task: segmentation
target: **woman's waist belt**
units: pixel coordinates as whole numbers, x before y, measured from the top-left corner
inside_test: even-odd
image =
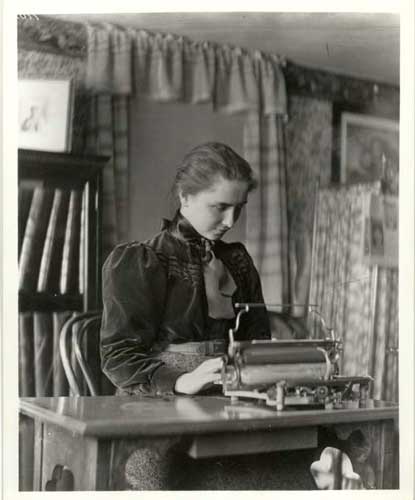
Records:
[[[203,355],[207,356],[220,355],[225,354],[226,350],[226,341],[217,339],[219,340],[215,340],[196,342],[189,342],[177,344],[170,344],[166,346],[163,350],[167,352],[171,352],[193,354]]]

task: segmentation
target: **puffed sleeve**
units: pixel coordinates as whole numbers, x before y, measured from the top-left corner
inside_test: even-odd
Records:
[[[270,339],[270,325],[267,311],[265,307],[263,308],[251,308],[248,314],[242,316],[242,324],[245,340],[261,339]],[[245,277],[244,298],[244,302],[259,303],[264,303],[263,295],[260,278],[257,270],[251,257],[243,244],[239,244],[241,250],[243,254],[245,263],[243,267],[246,275]]]
[[[133,243],[116,247],[107,259],[103,267],[103,314],[101,330],[101,351],[102,369],[116,387],[125,388],[144,383],[150,391],[157,394],[172,393],[177,378],[184,372],[164,364],[151,349],[157,338],[158,330],[162,319],[166,292],[166,273],[155,252],[146,245]]]

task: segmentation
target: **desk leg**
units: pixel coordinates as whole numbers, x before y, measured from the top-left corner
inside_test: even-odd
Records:
[[[31,418],[21,414],[19,417],[19,491],[33,491],[34,469],[34,447],[35,439],[34,435],[35,431],[34,422]]]
[[[35,449],[40,450],[35,457],[34,474],[34,489],[45,491],[69,491],[73,490],[86,491],[107,490],[110,473],[111,441],[103,441],[73,433],[54,425],[36,422],[37,431],[35,439]]]
[[[396,464],[399,454],[396,441],[393,420],[386,420],[384,421],[377,421],[359,424],[339,424],[334,426],[334,430],[339,440],[338,447],[348,455],[352,462],[354,469],[360,476],[366,489],[388,489],[399,488],[399,477],[396,477]]]

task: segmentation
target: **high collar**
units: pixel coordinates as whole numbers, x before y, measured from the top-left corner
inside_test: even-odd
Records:
[[[174,236],[179,239],[189,242],[197,244],[203,244],[207,239],[200,235],[187,219],[178,210],[172,220],[163,219],[162,229],[170,232]]]

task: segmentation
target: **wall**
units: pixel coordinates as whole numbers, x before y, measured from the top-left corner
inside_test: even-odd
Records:
[[[356,102],[348,102],[344,100],[334,102],[325,97],[314,97],[312,93],[301,95],[292,94],[288,86],[289,100],[289,120],[286,127],[287,170],[288,214],[291,233],[293,237],[299,236],[302,232],[307,231],[311,234],[313,223],[314,202],[316,186],[327,187],[338,173],[333,172],[333,160],[335,144],[333,139],[338,130],[334,130],[335,114],[343,109],[355,112],[399,120],[399,93],[381,96],[368,95],[366,99]],[[330,80],[330,74],[325,78]],[[362,87],[368,82],[362,82]],[[313,92],[318,95],[317,91]]]
[[[289,121],[286,128],[288,208],[291,237],[301,239],[305,233],[311,232],[316,180],[322,186],[327,185],[331,178],[333,122],[333,103],[356,109],[360,112],[399,119],[399,89],[392,86],[303,67],[289,61],[284,70],[289,98]],[[233,146],[238,152],[242,152],[242,116],[231,117],[212,113],[208,106],[182,106],[178,104],[158,104],[134,100],[131,111],[131,130],[130,227],[129,236],[134,239],[144,239],[158,229],[161,217],[169,214],[167,195],[172,179],[172,170],[189,147],[205,140],[218,139]],[[74,137],[74,150],[82,151],[87,107],[87,98],[82,85],[85,70],[86,48],[86,33],[84,27],[75,23],[63,22],[40,16],[40,20],[20,20],[18,26],[18,53],[19,77],[74,77],[76,84],[76,109]],[[242,219],[230,239],[244,239],[244,220]],[[157,144],[158,136],[162,138],[161,144]]]
[[[344,107],[364,113],[399,119],[399,88],[306,68],[289,63],[285,69],[289,102],[289,120],[286,126],[288,213],[290,236],[290,252],[294,249],[298,258],[297,265],[306,262],[311,246],[316,182],[326,187],[332,180],[333,128],[335,108]],[[242,154],[242,138],[243,116],[226,116],[213,113],[208,106],[183,106],[179,104],[157,104],[133,99],[130,113],[130,215],[129,238],[143,240],[159,229],[161,217],[171,215],[168,196],[176,165],[191,146],[207,140],[220,140],[229,144]],[[85,35],[80,29],[73,31],[71,23],[42,23],[28,24],[19,33],[19,77],[73,77],[76,83],[77,113],[75,120],[75,149],[82,151],[87,108],[86,97],[82,84],[85,67]],[[244,217],[227,239],[245,240]],[[308,281],[304,279],[301,297],[307,298]]]
[[[133,98],[130,112],[130,158],[131,162],[130,181],[130,239],[144,240],[159,229],[161,218],[172,215],[172,207],[168,195],[176,167],[187,150],[195,145],[208,140],[217,140],[227,143],[243,155],[243,115],[230,116],[214,113],[209,105],[185,105],[178,103],[157,103]],[[330,100],[310,96],[292,95],[289,99],[289,120],[286,127],[288,215],[292,237],[311,242],[316,184],[325,187],[331,182],[332,168],[333,104]],[[370,113],[391,116],[396,112],[396,108],[386,101],[379,101],[378,108],[370,102],[365,103]],[[245,240],[244,215],[234,229],[226,236],[228,240]]]
[[[332,180],[334,110],[343,108],[361,113],[399,120],[399,90],[393,87],[358,79],[300,67],[290,63],[286,70],[289,119],[286,126],[286,140],[288,212],[289,227],[292,240],[311,246],[315,194],[316,186],[326,187]],[[228,116],[215,114],[208,105],[197,106],[148,102],[135,99],[131,108],[131,130],[140,131],[131,141],[130,149],[132,169],[131,173],[130,234],[131,239],[142,239],[148,237],[158,227],[161,216],[170,212],[166,194],[170,187],[174,169],[187,149],[203,141],[213,139],[228,143],[242,154],[243,116],[239,115]],[[246,240],[243,216],[237,226],[226,239]],[[158,154],[157,134],[163,137],[162,154]],[[151,202],[155,213],[145,215],[145,209]],[[156,179],[161,172],[161,180]],[[146,189],[140,187],[146,183]],[[135,165],[140,165],[138,172]],[[161,191],[156,187],[159,183]]]
[[[18,77],[30,79],[62,79],[71,78],[75,88],[75,95],[73,117],[72,142],[72,152],[83,152],[85,141],[85,127],[87,116],[87,102],[88,98],[83,89],[83,81],[85,68],[85,64],[83,60],[79,58],[28,50],[20,50],[18,60]]]
[[[17,24],[18,36],[18,78],[42,79],[47,78],[55,79],[72,78],[74,85],[74,95],[75,93],[73,120],[72,147],[73,152],[82,152],[85,144],[85,126],[87,118],[88,105],[88,97],[84,88],[84,80],[86,67],[85,60],[85,31],[79,25],[72,23],[63,23],[46,18],[34,16],[19,19]]]
[[[332,107],[330,102],[309,97],[292,96],[289,100],[289,120],[286,127],[287,168],[287,192],[289,220],[291,232],[299,233],[313,226],[314,199],[317,182],[324,186],[330,182],[331,174],[332,120]]]
[[[130,143],[129,148],[131,165],[130,172],[130,239],[141,240],[148,238],[159,230],[162,217],[170,218],[174,211],[173,199],[169,195],[176,168],[180,163],[185,153],[198,144],[209,141],[219,141],[227,143],[239,154],[243,154],[242,135],[243,117],[239,115],[226,115],[213,112],[210,105],[189,105],[178,103],[155,103],[137,98],[132,100],[130,111]],[[242,216],[235,227],[227,235],[226,240],[244,240],[245,236],[244,221],[246,217]]]

